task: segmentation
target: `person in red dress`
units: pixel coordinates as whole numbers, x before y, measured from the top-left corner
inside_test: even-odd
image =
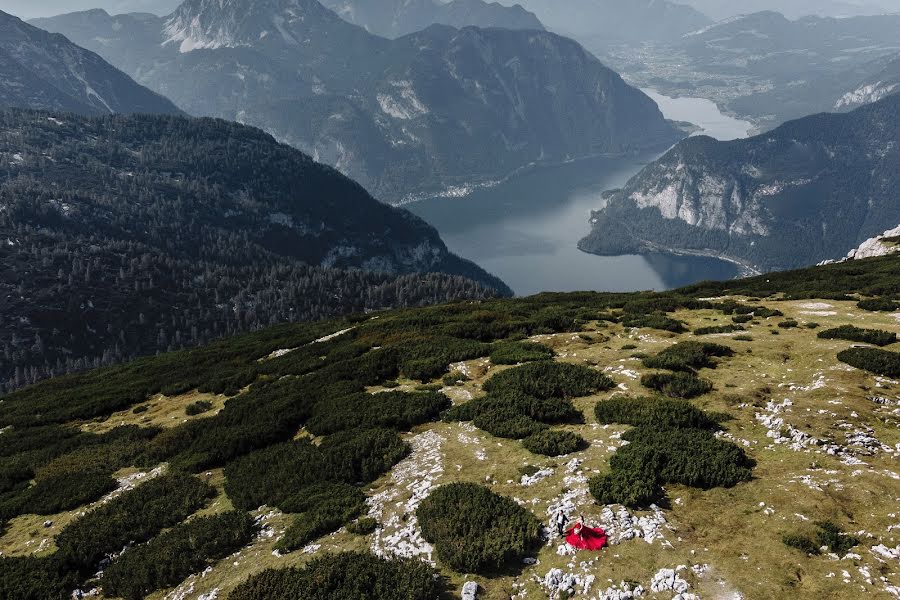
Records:
[[[567,532],[566,541],[569,545],[577,549],[595,551],[600,550],[608,544],[608,539],[603,529],[585,526],[583,514],[576,524]]]

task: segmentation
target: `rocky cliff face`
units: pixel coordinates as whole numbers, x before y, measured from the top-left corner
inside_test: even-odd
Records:
[[[897,144],[900,139],[900,98],[893,96],[847,114],[818,115],[791,122],[771,132],[745,140],[722,142],[703,137],[685,140],[633,178],[624,189],[611,193],[607,207],[593,214],[593,232],[579,244],[583,250],[604,254],[615,254],[656,249],[666,249],[728,256],[763,270],[812,264],[844,254],[847,249],[883,231],[885,223],[900,223],[900,199],[897,188],[900,159]]]
[[[100,56],[77,46],[62,36],[52,34],[27,24],[15,17],[0,11],[0,107],[45,108],[95,115],[115,113],[156,113],[175,114],[179,112],[172,103],[138,84],[125,74],[104,61]]]
[[[524,166],[539,161],[553,162],[600,153],[620,153],[671,144],[682,135],[644,94],[628,85],[573,41],[547,32],[436,26],[391,42],[348,23],[313,0],[264,0],[242,9],[248,0],[189,0],[169,18],[153,20],[127,17],[129,29],[139,24],[145,31],[132,39],[157,41],[142,45],[117,37],[107,14],[41,20],[40,25],[63,32],[126,68],[141,82],[166,95],[192,114],[224,117],[260,127],[351,176],[385,201],[398,202],[453,186],[500,178]],[[84,21],[97,22],[93,31]]]

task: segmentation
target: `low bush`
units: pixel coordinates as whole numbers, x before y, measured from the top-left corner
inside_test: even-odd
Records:
[[[857,305],[860,309],[872,312],[891,312],[900,310],[900,301],[886,298],[873,298],[859,301]]]
[[[155,590],[176,585],[189,575],[199,571],[239,549],[250,541],[255,531],[254,521],[247,513],[234,511],[215,515],[197,518],[176,526],[145,544],[130,548],[108,567],[104,571],[102,583],[104,594],[129,600],[141,600]]]
[[[585,449],[588,445],[585,439],[576,433],[557,430],[543,430],[529,436],[523,440],[523,446],[532,453],[537,454],[554,457],[573,453]]]
[[[828,547],[830,551],[840,556],[846,555],[853,547],[857,546],[860,542],[859,538],[849,534],[845,533],[841,527],[829,521],[820,521],[815,523],[817,528],[816,537],[816,541],[819,545]]]
[[[509,410],[488,410],[478,413],[473,420],[473,425],[497,437],[508,439],[522,439],[534,435],[547,429],[549,426],[526,415]]]
[[[702,368],[715,368],[716,363],[713,359],[719,357],[729,357],[734,355],[734,351],[729,347],[717,344],[692,341],[684,341],[667,348],[656,355],[643,360],[643,364],[648,368],[690,372]]]
[[[641,384],[645,387],[655,390],[668,397],[675,398],[690,399],[710,392],[713,388],[712,382],[699,378],[691,373],[677,372],[676,373],[648,374],[641,377]]]
[[[551,398],[570,398],[584,396],[611,389],[616,385],[606,374],[584,366],[558,362],[542,361],[507,370],[493,376],[484,383],[483,390],[490,392],[516,392],[542,399]]]
[[[484,486],[464,483],[451,483],[438,488],[425,500],[421,503],[416,513],[425,539],[434,544],[438,560],[453,570],[466,573],[487,573],[496,572],[511,564],[521,564],[521,560],[540,544],[542,524],[534,515],[510,499],[496,494]]]
[[[238,586],[229,596],[229,600],[336,600],[438,600],[444,591],[442,581],[431,566],[420,560],[392,560],[376,557],[369,553],[343,553],[318,557],[302,568],[293,568],[264,571]]]
[[[542,344],[523,342],[501,342],[494,345],[490,354],[490,359],[493,364],[504,365],[511,365],[542,360],[547,360],[553,358],[554,354],[552,349]]]
[[[202,414],[211,410],[213,406],[212,402],[205,400],[201,400],[188,404],[185,411],[188,416],[194,416]]]
[[[661,498],[663,484],[674,483],[705,489],[716,487],[730,487],[750,478],[753,463],[739,447],[727,441],[719,440],[709,431],[697,429],[652,429],[648,427],[638,427],[627,432],[622,438],[631,443],[620,448],[610,459],[610,473],[592,478],[589,489],[600,504],[619,503],[634,507],[645,507]]]
[[[852,348],[841,352],[836,356],[840,361],[851,366],[883,376],[893,378],[900,377],[900,353],[874,348]]]
[[[446,396],[436,392],[412,393],[393,391],[374,394],[362,393],[331,399],[317,403],[312,416],[306,423],[306,429],[316,435],[325,435],[349,429],[392,428],[405,431],[414,426],[436,420],[440,413],[451,406],[451,400]]]
[[[732,322],[736,324],[745,324],[751,322],[755,317],[751,314],[740,314],[732,316]]]
[[[897,342],[897,333],[879,330],[859,328],[851,325],[846,325],[836,328],[822,331],[817,334],[820,339],[838,339],[870,344],[880,346],[885,346],[893,344]]]
[[[743,326],[735,324],[731,324],[729,325],[712,326],[702,327],[694,330],[693,334],[697,336],[716,334],[726,334],[746,330]]]
[[[808,555],[816,556],[820,554],[820,547],[808,536],[801,534],[782,534],[782,542],[787,546],[800,551]]]
[[[315,484],[326,483],[364,484],[373,481],[408,454],[409,448],[394,430],[375,429],[342,432],[329,436],[318,447],[305,439],[276,445],[254,452],[227,465],[225,469],[225,490],[235,506],[243,510],[253,510],[263,505],[274,506],[289,512],[296,507],[297,494]]]
[[[796,328],[800,325],[796,320],[788,319],[778,323],[778,327],[784,329],[789,329]]]
[[[347,531],[356,535],[369,535],[377,531],[378,525],[377,519],[366,517],[365,518],[361,518],[347,525]]]
[[[679,428],[715,429],[716,422],[704,412],[686,401],[666,398],[632,398],[624,396],[615,396],[611,399],[598,402],[595,408],[595,415],[600,424],[611,424],[615,423],[656,429]]]
[[[321,536],[332,532],[363,513],[366,509],[365,496],[359,488],[345,484],[316,484],[299,492],[283,504],[285,511],[298,514],[288,528],[278,545],[279,551],[288,552],[301,548]]]
[[[97,500],[117,487],[116,481],[107,472],[90,470],[58,473],[40,479],[33,485],[15,494],[0,498],[0,519],[9,518],[21,514],[50,515],[74,509]]]
[[[831,521],[817,521],[815,525],[816,529],[813,536],[801,533],[787,533],[782,536],[783,543],[808,555],[816,556],[820,554],[823,547],[830,552],[842,557],[861,542],[858,538],[844,532],[842,528]]]
[[[72,590],[78,586],[78,579],[74,574],[66,572],[58,557],[10,557],[0,556],[0,598],[12,600],[71,600]]]
[[[641,314],[643,315],[626,316],[621,320],[621,324],[626,327],[633,328],[648,328],[655,329],[677,333],[681,333],[687,331],[683,322],[666,316],[662,314]]]
[[[69,568],[84,573],[92,573],[97,564],[108,554],[118,551],[130,542],[141,543],[151,538],[163,529],[176,525],[205,504],[214,493],[214,488],[194,477],[185,475],[163,475],[146,482],[82,516],[64,528],[57,537],[58,554]]]

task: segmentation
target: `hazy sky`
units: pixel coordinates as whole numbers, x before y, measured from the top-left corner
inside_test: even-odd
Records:
[[[152,12],[163,15],[169,13],[180,4],[182,0],[0,0],[0,10],[7,12],[26,19],[30,18],[50,16],[94,8],[102,8],[113,14],[128,12]]]
[[[875,7],[894,12],[900,12],[900,0],[673,0],[680,3],[692,5],[708,14],[711,18],[718,19],[732,15],[766,9],[779,10],[792,17],[813,12],[823,12],[833,14],[844,12],[858,12],[851,7],[865,5],[871,10]],[[113,14],[125,12],[145,11],[164,15],[170,13],[182,0],[0,0],[0,10],[25,18],[48,16],[93,8],[103,8]],[[517,0],[502,0],[502,4],[510,4]],[[567,0],[556,0],[563,3]],[[628,3],[632,0],[621,0]]]

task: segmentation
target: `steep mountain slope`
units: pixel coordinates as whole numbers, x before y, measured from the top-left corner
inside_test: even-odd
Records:
[[[476,593],[479,598],[617,599],[724,598],[817,600],[844,597],[889,600],[900,582],[897,524],[897,474],[900,353],[898,315],[866,309],[895,304],[900,296],[900,257],[894,256],[725,282],[708,282],[666,294],[554,294],[386,312],[371,316],[282,326],[116,367],[52,380],[3,397],[0,409],[0,598],[59,600],[72,597],[255,600],[307,599],[434,600]],[[604,529],[608,547],[596,552],[576,551],[552,524],[559,515]]]
[[[323,4],[349,22],[356,24],[377,35],[390,38],[395,38],[424,29],[433,24],[440,24],[459,28],[470,26],[531,30],[543,30],[543,26],[536,16],[517,5],[507,7],[495,2],[487,2],[483,0],[454,0],[446,3],[436,0],[323,0]]]
[[[652,248],[726,255],[761,269],[783,269],[843,256],[850,248],[900,222],[900,197],[897,190],[900,168],[900,96],[895,95],[845,114],[820,114],[790,122],[772,131],[746,140],[720,142],[704,137],[687,139],[638,174],[623,189],[612,193],[607,206],[593,215],[593,232],[579,244],[583,250],[603,254],[617,254]]]
[[[0,382],[13,387],[44,376],[207,341],[230,332],[248,330],[278,322],[302,320],[397,305],[414,305],[463,297],[479,298],[509,292],[504,284],[470,263],[450,254],[434,229],[408,212],[379,203],[354,182],[255,129],[219,121],[161,117],[122,117],[89,120],[67,115],[14,111],[0,113],[0,325],[3,357]],[[442,276],[405,276],[436,272]]]
[[[0,107],[43,108],[93,115],[116,113],[146,113],[177,114],[179,110],[166,99],[137,84],[129,77],[103,60],[100,56],[76,46],[60,35],[54,35],[25,23],[13,16],[0,11]]]
[[[345,21],[313,0],[226,0],[189,0],[166,20],[122,16],[123,35],[117,35],[119,19],[97,12],[39,21],[39,25],[64,34],[109,58],[149,87],[166,95],[191,114],[218,116],[256,125],[353,177],[386,202],[400,202],[416,195],[500,178],[537,161],[558,161],[598,153],[619,153],[671,143],[683,135],[665,120],[654,103],[570,40],[545,32],[435,26],[393,41],[378,37]],[[133,34],[134,27],[144,27],[144,33]]]

